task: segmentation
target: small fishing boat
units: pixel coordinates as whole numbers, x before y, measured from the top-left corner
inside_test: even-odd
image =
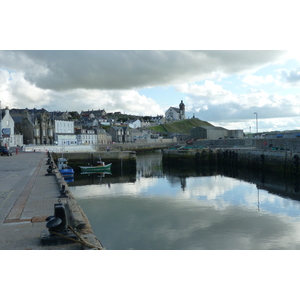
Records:
[[[97,163],[97,165],[95,166],[87,165],[89,166],[78,166],[81,168],[81,172],[110,172],[112,163],[106,165],[103,161],[99,160]]]
[[[58,168],[61,174],[65,177],[74,177],[74,169],[70,167],[67,163],[68,163],[68,160],[66,158],[62,157],[60,158],[58,158]]]

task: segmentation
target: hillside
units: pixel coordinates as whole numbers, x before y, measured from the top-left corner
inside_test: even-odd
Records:
[[[189,136],[191,128],[201,126],[213,126],[213,125],[205,121],[203,121],[197,118],[191,118],[193,119],[188,119],[181,121],[177,121],[170,123],[164,123],[166,124],[150,127],[148,128],[152,130],[164,133],[175,133],[188,134]]]

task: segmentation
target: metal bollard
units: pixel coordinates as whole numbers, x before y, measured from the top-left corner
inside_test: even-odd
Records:
[[[53,173],[53,169],[52,165],[49,165],[48,169],[47,170],[47,174],[45,174],[45,176],[56,175]]]
[[[63,232],[67,231],[68,227],[68,223],[67,218],[66,211],[65,207],[63,203],[56,203],[58,204],[54,204],[54,216],[50,216],[46,218],[47,224],[46,222],[46,226],[49,230],[57,232]]]
[[[68,197],[67,194],[65,187],[65,185],[62,185],[62,189],[60,191],[61,195],[60,198],[67,198]]]

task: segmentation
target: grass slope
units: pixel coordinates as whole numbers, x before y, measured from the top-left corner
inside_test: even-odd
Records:
[[[148,128],[154,131],[162,132],[162,133],[166,132],[171,133],[175,133],[190,134],[190,132],[191,128],[201,126],[213,126],[213,125],[205,121],[203,121],[197,118],[191,118],[193,119],[188,119],[181,121],[175,121],[171,123],[166,123],[162,125],[155,126]]]

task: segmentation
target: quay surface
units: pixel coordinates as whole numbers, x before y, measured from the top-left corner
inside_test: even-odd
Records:
[[[93,233],[89,223],[81,208],[77,205],[73,195],[68,195],[68,199],[59,198],[61,195],[61,184],[66,184],[58,170],[55,170],[55,175],[46,176],[48,167],[47,162],[48,157],[45,152],[25,153],[26,152],[11,156],[0,156],[0,250],[78,250],[92,248],[83,246],[79,243],[68,242],[64,241],[57,243],[42,242],[42,238],[43,234],[47,236],[48,230],[46,226],[46,217],[54,215],[54,204],[58,203],[58,199],[62,202],[68,202],[68,206],[76,231],[83,239],[97,248],[104,249]]]

